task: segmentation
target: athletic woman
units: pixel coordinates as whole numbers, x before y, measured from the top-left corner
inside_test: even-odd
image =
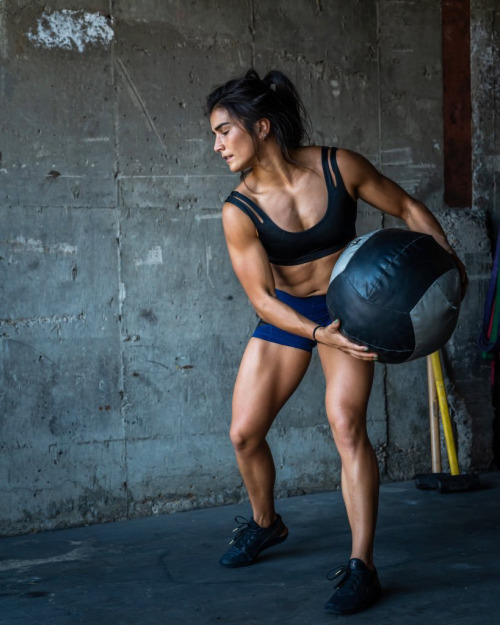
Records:
[[[317,346],[326,382],[326,413],[341,460],[341,487],[352,535],[350,560],[337,571],[335,590],[324,609],[335,614],[347,614],[365,609],[378,598],[381,588],[372,556],[378,503],[379,474],[377,460],[366,430],[366,413],[377,355],[349,341],[340,331],[340,321],[330,319],[324,299],[332,269],[345,246],[355,237],[356,202],[359,198],[386,213],[401,219],[409,229],[430,234],[458,261],[465,290],[466,272],[448,243],[441,226],[426,207],[380,173],[363,156],[345,149],[304,145],[307,135],[306,113],[293,83],[280,71],[270,71],[262,81],[254,70],[215,89],[206,100],[215,142],[214,149],[225,161],[230,171],[242,174],[240,183],[221,208],[223,225],[232,266],[260,321],[244,352],[234,388],[230,436],[252,508],[252,518],[241,522],[231,546],[219,562],[226,567],[250,566],[262,551],[285,540],[289,531],[274,506],[275,467],[266,436],[276,416],[301,382],[310,362],[313,347]]]

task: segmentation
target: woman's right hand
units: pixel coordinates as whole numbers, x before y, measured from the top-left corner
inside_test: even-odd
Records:
[[[355,343],[351,341],[340,332],[340,321],[336,320],[327,326],[320,328],[316,331],[315,337],[318,343],[324,345],[338,349],[354,357],[362,360],[373,361],[377,360],[378,356],[376,353],[370,351],[369,348]]]

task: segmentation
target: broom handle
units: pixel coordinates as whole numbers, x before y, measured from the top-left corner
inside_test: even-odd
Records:
[[[441,473],[442,469],[441,458],[439,420],[439,410],[436,386],[434,379],[431,356],[426,356],[427,365],[428,397],[429,405],[430,427],[431,449],[432,473]]]
[[[460,475],[458,464],[456,450],[452,430],[447,401],[439,352],[437,351],[430,355],[432,364],[442,421],[445,440],[446,444],[451,475]]]

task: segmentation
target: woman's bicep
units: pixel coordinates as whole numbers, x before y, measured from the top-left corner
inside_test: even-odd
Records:
[[[406,220],[409,211],[415,200],[395,182],[389,179],[376,171],[376,175],[367,180],[359,190],[359,197],[364,201],[382,211],[393,216]]]
[[[223,227],[231,263],[237,277],[253,305],[257,308],[260,297],[274,295],[274,280],[269,261],[266,253],[258,237],[253,224],[243,213],[239,214],[234,211],[234,207],[225,205],[223,209]]]

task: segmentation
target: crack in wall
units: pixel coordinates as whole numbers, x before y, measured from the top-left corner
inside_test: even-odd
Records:
[[[383,173],[382,156],[382,111],[381,100],[382,96],[381,91],[381,59],[380,36],[380,15],[379,0],[376,3],[376,34],[377,56],[377,80],[378,88],[377,86],[378,126],[378,167]],[[384,228],[385,224],[385,217],[384,213],[381,213],[381,228]]]
[[[255,11],[254,0],[250,0],[250,27],[249,27],[251,35],[252,35],[250,47],[251,49],[251,66],[255,68]]]
[[[0,0],[0,59],[6,59],[8,54],[8,34],[6,26],[5,11],[6,0]]]
[[[111,44],[111,76],[114,96],[113,111],[114,145],[115,208],[116,214],[116,239],[118,298],[118,320],[119,344],[119,372],[118,376],[119,384],[119,409],[122,425],[122,433],[124,460],[124,473],[123,488],[125,495],[125,516],[129,519],[130,507],[130,494],[128,486],[129,480],[128,453],[126,419],[126,412],[127,404],[125,388],[125,367],[123,346],[125,339],[123,316],[123,303],[126,296],[125,286],[122,280],[123,275],[122,262],[122,219],[121,210],[123,203],[120,189],[121,185],[120,178],[121,165],[120,160],[119,121],[119,104],[116,65],[117,61],[115,39]],[[109,14],[114,22],[114,0],[109,0]]]
[[[383,365],[383,390],[384,406],[385,426],[386,424],[385,433],[385,448],[384,452],[383,457],[384,464],[383,471],[386,476],[388,475],[388,459],[390,443],[390,413],[389,409],[388,388],[388,369],[387,365]]]

